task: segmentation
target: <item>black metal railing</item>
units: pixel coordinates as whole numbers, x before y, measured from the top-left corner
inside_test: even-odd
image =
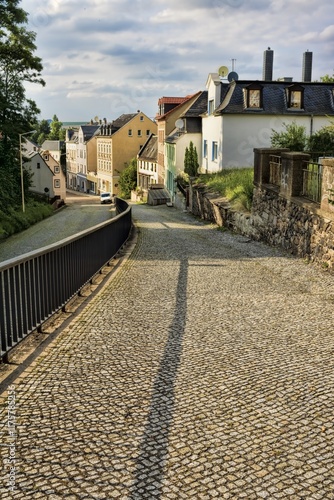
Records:
[[[52,245],[10,260],[5,261],[0,264],[0,323],[1,359],[6,359],[9,351],[30,333],[38,328],[53,314],[64,307],[67,302],[72,298],[112,259],[129,237],[132,223],[131,216],[131,209],[124,200],[116,199],[116,214],[114,218]]]

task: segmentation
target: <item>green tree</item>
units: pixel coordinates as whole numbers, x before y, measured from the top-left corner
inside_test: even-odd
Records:
[[[192,141],[190,141],[189,148],[187,146],[185,150],[184,163],[184,172],[187,174],[191,177],[195,177],[197,174],[199,166],[198,159],[198,155],[197,150]]]
[[[35,42],[36,34],[26,29],[27,13],[19,7],[20,0],[0,0],[0,129],[1,133],[0,162],[0,186],[6,186],[0,190],[0,206],[6,210],[16,202],[21,192],[20,179],[19,150],[19,134],[31,130],[36,122],[39,111],[34,101],[26,98],[24,83],[32,83],[45,84],[41,77],[42,65],[41,59],[34,55],[36,48]],[[26,187],[28,187],[28,177],[27,173],[24,178]]]
[[[310,137],[308,141],[308,147],[309,151],[313,152],[322,153],[334,153],[334,122],[331,122],[331,124],[327,126],[324,126]]]
[[[65,131],[62,127],[63,123],[58,119],[57,115],[54,115],[51,122],[50,127],[50,132],[48,136],[48,139],[53,140],[64,140],[65,136]]]
[[[321,77],[320,76],[320,81],[324,83],[333,83],[334,81],[334,73],[331,77],[329,74],[327,74],[325,75]]]
[[[43,120],[36,122],[33,127],[35,131],[35,133],[30,136],[31,140],[35,142],[36,144],[41,145],[48,137],[50,133],[50,125],[48,120]]]
[[[288,148],[292,151],[304,151],[307,145],[307,141],[306,130],[304,126],[298,125],[294,122],[290,124],[283,123],[285,130],[278,132],[272,129],[271,142],[272,147],[281,148]]]
[[[136,158],[132,158],[126,168],[121,172],[119,180],[120,193],[123,198],[127,199],[131,197],[131,191],[137,187],[137,162]]]

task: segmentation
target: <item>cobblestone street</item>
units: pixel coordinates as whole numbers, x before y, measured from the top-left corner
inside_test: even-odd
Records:
[[[4,499],[133,500],[279,499],[334,500],[333,460],[334,440],[333,416],[334,402],[334,337],[333,332],[334,276],[270,247],[197,220],[190,215],[165,206],[133,205],[133,214],[138,230],[137,243],[129,258],[107,280],[104,286],[1,396],[1,466],[0,497]]]

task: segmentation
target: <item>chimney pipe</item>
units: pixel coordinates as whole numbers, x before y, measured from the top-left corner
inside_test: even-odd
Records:
[[[268,46],[268,50],[264,51],[263,64],[263,69],[262,80],[267,81],[272,81],[273,77],[273,62],[274,52]]]
[[[302,77],[302,81],[305,82],[311,82],[312,78],[312,59],[313,53],[307,50],[303,55],[303,60]]]

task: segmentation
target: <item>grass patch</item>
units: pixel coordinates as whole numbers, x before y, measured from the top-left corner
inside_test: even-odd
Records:
[[[206,185],[209,191],[218,193],[229,201],[234,209],[242,211],[250,211],[252,205],[254,184],[253,186],[254,172],[253,166],[248,168],[237,168],[227,169],[215,174],[203,174],[198,177],[198,182]]]
[[[21,208],[15,207],[11,207],[5,212],[0,210],[0,239],[6,238],[11,235],[19,232],[25,229],[51,215],[52,215],[53,211],[52,205],[31,200],[25,204],[25,212],[23,213]]]

